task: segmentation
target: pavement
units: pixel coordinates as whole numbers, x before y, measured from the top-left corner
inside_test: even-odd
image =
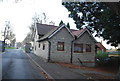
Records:
[[[26,53],[35,63],[35,64],[39,66],[43,71],[44,72],[48,75],[49,78],[50,76],[50,79],[76,79],[76,80],[78,79],[79,81],[84,79],[85,80],[100,81],[97,79],[112,79],[114,80],[116,76],[115,74],[105,73],[93,71],[88,70],[76,69],[66,67],[53,63],[49,63],[44,61],[43,59],[36,55],[32,53]],[[106,77],[108,78],[105,78]]]

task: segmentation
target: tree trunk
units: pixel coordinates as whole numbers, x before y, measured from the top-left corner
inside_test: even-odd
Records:
[[[2,49],[3,47],[2,52],[6,51],[5,50],[5,38],[3,42],[3,46]]]

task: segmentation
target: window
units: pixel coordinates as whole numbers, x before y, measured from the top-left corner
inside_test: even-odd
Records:
[[[40,45],[39,43],[39,47],[40,49]]]
[[[39,39],[42,37],[39,35],[38,38]]]
[[[77,53],[83,53],[83,44],[76,44],[75,42],[74,47],[74,52]]]
[[[35,45],[35,49],[36,51],[36,47]]]
[[[45,44],[43,44],[43,50],[45,50]]]
[[[86,44],[86,52],[91,52],[91,45],[90,44]]]
[[[64,42],[58,42],[57,45],[57,51],[64,51]]]

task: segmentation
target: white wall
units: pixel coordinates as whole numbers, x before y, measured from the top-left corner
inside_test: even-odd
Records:
[[[42,58],[47,60],[48,58],[49,46],[49,45],[48,41],[42,41],[44,42],[37,43],[36,46],[36,55],[37,55],[41,57],[42,57]],[[45,49],[43,51],[43,43],[45,45]],[[40,48],[39,46],[40,43]]]

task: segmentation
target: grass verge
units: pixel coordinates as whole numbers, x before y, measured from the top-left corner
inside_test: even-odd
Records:
[[[5,49],[17,49],[14,47],[5,47]]]

